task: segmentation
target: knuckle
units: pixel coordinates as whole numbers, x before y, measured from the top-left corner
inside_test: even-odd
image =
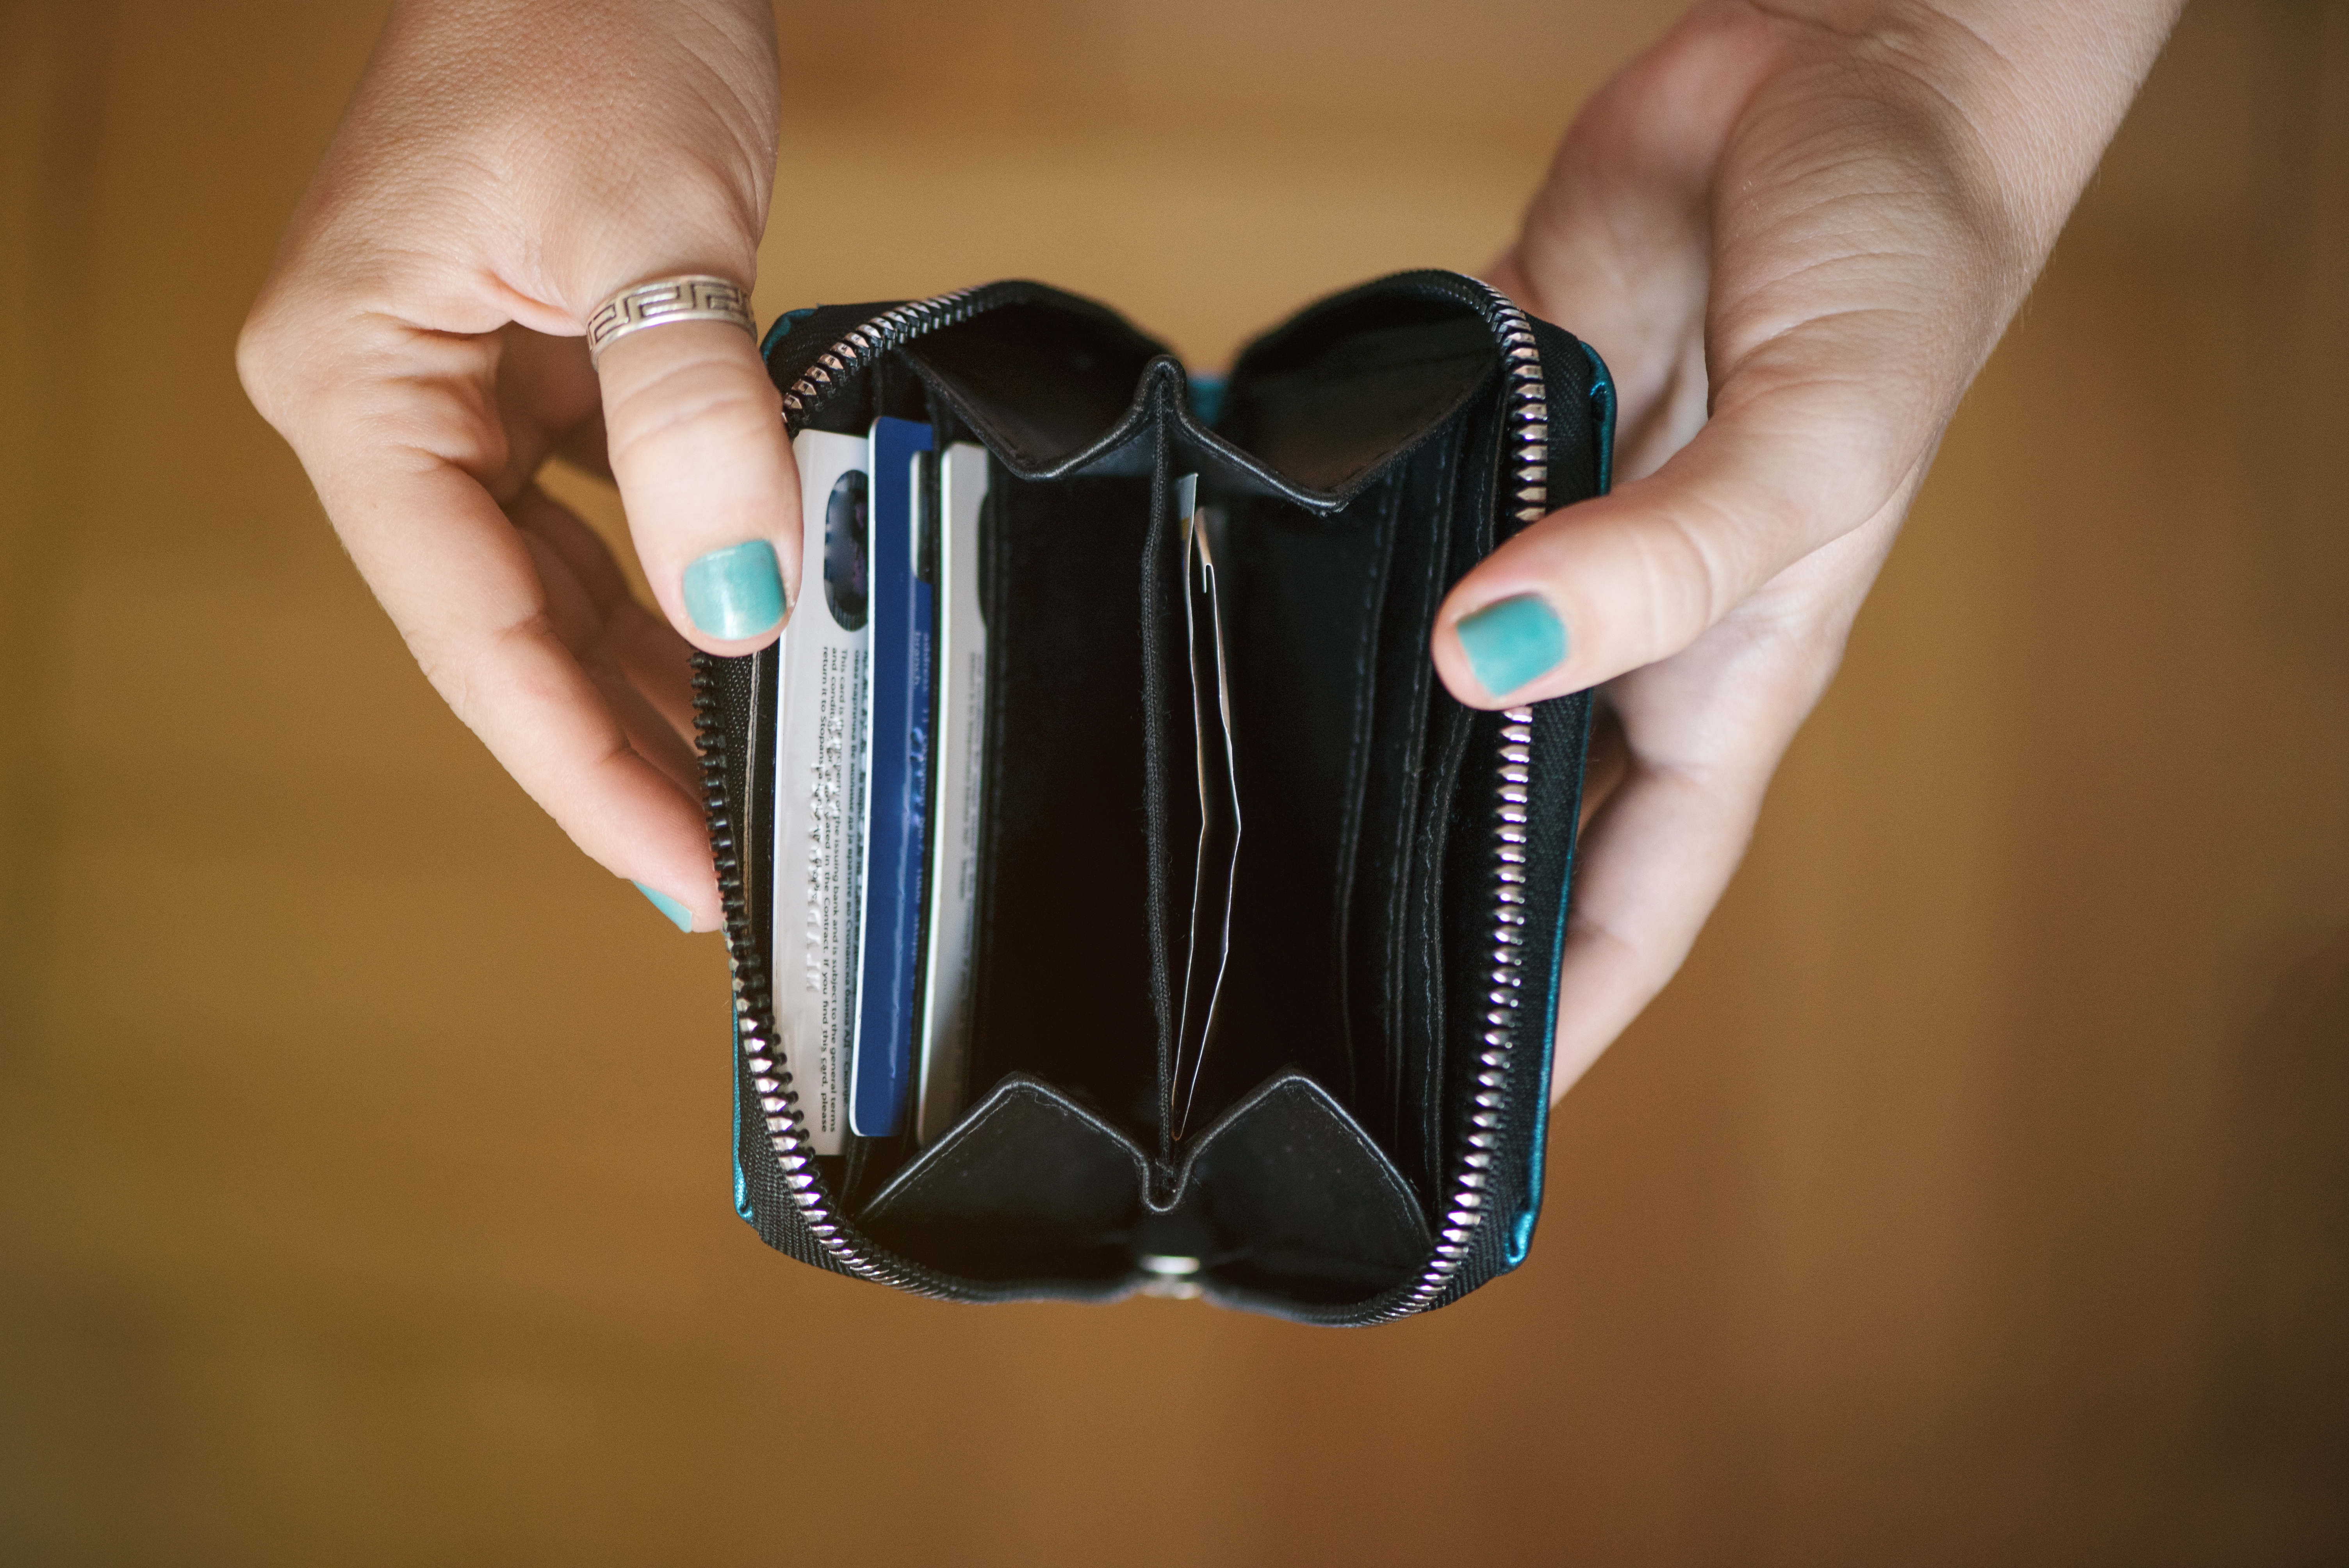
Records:
[[[725,354],[704,350],[661,367],[645,380],[632,384],[611,404],[606,416],[607,453],[616,466],[688,432],[696,437],[732,440],[774,432],[781,411],[780,396],[763,375],[751,375]]]
[[[258,410],[274,426],[283,426],[279,412],[280,392],[288,378],[292,360],[287,349],[288,324],[284,307],[266,296],[255,304],[240,328],[234,349],[234,361],[241,384]]]
[[[1687,645],[1732,610],[1740,597],[1742,575],[1726,545],[1740,531],[1734,520],[1708,511],[1708,515],[1694,519],[1678,509],[1665,513],[1659,527],[1641,530],[1638,536],[1638,565],[1647,621],[1644,631],[1651,646],[1667,654]]]
[[[551,679],[543,660],[535,655],[542,650],[562,646],[551,612],[542,605],[502,626],[470,633],[419,626],[401,628],[418,666],[461,723],[486,740],[498,726],[498,711],[534,707],[564,696],[559,680]]]

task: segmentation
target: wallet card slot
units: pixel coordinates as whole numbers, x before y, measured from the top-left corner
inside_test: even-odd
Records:
[[[1440,906],[1467,714],[1435,684],[1425,649],[1443,593],[1490,544],[1490,524],[1454,523],[1492,511],[1493,464],[1472,449],[1495,438],[1491,423],[1425,443],[1342,508],[1328,513],[1245,490],[1220,500],[1225,557],[1218,576],[1227,634],[1234,769],[1247,845],[1235,867],[1226,974],[1215,1050],[1202,1056],[1188,1116],[1196,1127],[1284,1067],[1306,1072],[1376,1135],[1388,1154],[1431,1197],[1437,1182],[1446,993]]]
[[[1375,642],[1386,557],[1395,520],[1393,487],[1383,480],[1333,514],[1319,514],[1280,498],[1243,494],[1224,500],[1226,559],[1218,576],[1230,666],[1230,713],[1240,814],[1247,838],[1235,867],[1229,946],[1217,1045],[1203,1065],[1191,1114],[1195,1122],[1211,1117],[1283,1066],[1302,1068],[1350,1107],[1360,1106],[1361,1087],[1345,1035],[1339,956],[1366,751]]]
[[[1485,1008],[1454,1002],[1485,994],[1490,955],[1485,946],[1495,895],[1487,876],[1489,824],[1475,805],[1485,799],[1497,758],[1499,727],[1492,715],[1466,708],[1438,687],[1433,689],[1416,749],[1423,783],[1422,799],[1411,819],[1398,939],[1398,1067],[1392,1150],[1404,1169],[1423,1173],[1432,1187],[1441,1181],[1453,1152],[1447,1147],[1451,1075],[1477,1060]],[[1500,416],[1488,408],[1468,415],[1441,503],[1447,524],[1426,541],[1437,579],[1435,599],[1491,552],[1500,538]]]
[[[1182,518],[1178,514],[1178,481],[1164,415],[1174,400],[1171,378],[1158,375],[1143,391],[1151,415],[1150,527],[1138,565],[1139,619],[1143,649],[1143,697],[1145,713],[1145,763],[1143,795],[1147,821],[1151,935],[1150,999],[1157,1026],[1152,1060],[1156,1088],[1153,1118],[1162,1167],[1170,1158],[1175,1130],[1172,1109],[1187,963],[1194,937],[1193,918],[1200,890],[1200,869],[1195,849],[1204,823],[1195,786],[1198,742],[1189,719],[1191,676]]]
[[[1396,511],[1406,522],[1393,530],[1372,666],[1366,752],[1340,941],[1342,1006],[1350,1051],[1367,1087],[1358,1103],[1401,1166],[1431,1189],[1435,1179],[1418,1119],[1428,1100],[1430,1061],[1440,1054],[1440,1031],[1430,1026],[1442,993],[1432,922],[1413,918],[1414,900],[1423,907],[1441,872],[1440,841],[1432,850],[1422,830],[1423,820],[1449,810],[1451,775],[1442,744],[1430,744],[1455,705],[1437,686],[1426,648],[1435,613],[1449,583],[1449,543],[1459,505],[1459,469],[1452,442],[1425,447],[1396,480]]]
[[[1120,1126],[1154,1135],[1161,1119],[1160,1075],[1156,1067],[1151,825],[1142,786],[1147,770],[1143,635],[1133,584],[1151,525],[1150,485],[1129,478],[1024,481],[997,464],[987,501],[985,605],[989,634],[976,986],[968,1081],[978,1093],[1012,1071],[1029,1071],[1072,1094]]]

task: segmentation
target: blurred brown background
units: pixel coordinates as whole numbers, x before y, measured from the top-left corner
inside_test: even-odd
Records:
[[[374,4],[8,4],[0,16],[0,1556],[9,1563],[895,1562],[2294,1564],[2349,1560],[2349,5],[2213,0],[2191,12],[2028,309],[1960,416],[1834,690],[1787,761],[1749,862],[1682,979],[1557,1113],[1547,1221],[1529,1265],[1455,1309],[1382,1331],[1315,1332],[1175,1303],[985,1310],[932,1305],[800,1268],[765,1251],[730,1211],[724,962],[574,853],[436,701],[337,549],[294,460],[238,393],[232,337],[380,19]],[[1485,262],[1581,98],[1675,11],[1671,0],[893,1],[785,10],[790,118],[761,312],[1031,273],[1110,298],[1204,364],[1316,293],[1399,265]]]

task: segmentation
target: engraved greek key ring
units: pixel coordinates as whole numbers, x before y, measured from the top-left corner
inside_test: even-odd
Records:
[[[591,315],[586,330],[592,362],[596,362],[613,341],[644,328],[688,321],[714,321],[732,323],[756,338],[756,329],[746,292],[738,284],[716,276],[691,274],[656,279],[634,284],[611,295]]]

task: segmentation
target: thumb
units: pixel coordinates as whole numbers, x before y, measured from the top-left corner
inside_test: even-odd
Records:
[[[1662,469],[1609,495],[1551,513],[1505,543],[1454,586],[1439,612],[1432,647],[1438,672],[1456,697],[1475,707],[1527,702],[1581,690],[1680,652],[1787,566],[1866,521],[1914,473],[1930,446],[1873,420],[1839,418],[1807,388],[1717,417]]]
[[[748,654],[772,640],[794,602],[802,530],[796,469],[782,422],[780,399],[750,335],[723,322],[683,321],[636,331],[610,343],[599,361],[606,454],[647,582],[666,618],[695,646],[717,655]]]
[[[1440,611],[1432,652],[1445,685],[1464,703],[1487,707],[1564,695],[1679,654],[1789,565],[1869,521],[1920,475],[1958,399],[1996,340],[2026,278],[2005,222],[1953,149],[1961,141],[1943,104],[1890,89],[1871,67],[1827,92],[1788,50],[1840,49],[1742,6],[1692,11],[1692,23],[1610,88],[1603,108],[1623,119],[1578,126],[1519,247],[1518,285],[1536,284],[1549,316],[1633,337],[1632,364],[1652,431],[1642,461],[1698,413],[1672,387],[1675,371],[1704,392],[1703,422],[1654,473],[1534,522],[1461,579]],[[1710,124],[1688,105],[1733,108]]]

